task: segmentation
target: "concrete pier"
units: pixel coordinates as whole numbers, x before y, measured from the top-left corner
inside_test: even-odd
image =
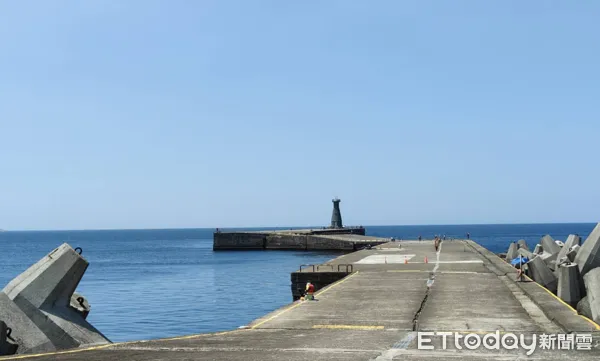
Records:
[[[61,353],[39,355],[35,360],[83,360],[87,361],[122,360],[292,360],[440,360],[457,359],[469,361],[494,359],[509,360],[525,357],[526,350],[491,350],[481,347],[473,350],[456,346],[454,337],[498,331],[503,335],[512,332],[530,341],[541,334],[575,333],[592,335],[591,350],[545,350],[538,348],[528,359],[547,360],[594,360],[600,357],[598,347],[600,325],[577,315],[576,311],[535,282],[516,282],[516,269],[489,251],[472,241],[443,241],[437,253],[432,241],[388,242],[372,249],[349,253],[312,269],[297,271],[315,277],[317,272],[338,272],[338,268],[348,275],[326,286],[318,287],[314,301],[297,301],[258,319],[241,329],[215,333],[184,336],[167,339],[113,344]],[[446,348],[442,348],[442,337],[433,337],[430,350],[418,349],[418,332],[450,332]],[[352,270],[345,271],[346,265],[352,265]]]

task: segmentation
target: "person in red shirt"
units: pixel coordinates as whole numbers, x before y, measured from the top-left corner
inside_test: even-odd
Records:
[[[306,285],[305,299],[308,300],[314,300],[314,296],[315,288],[313,284],[309,281],[308,281]]]

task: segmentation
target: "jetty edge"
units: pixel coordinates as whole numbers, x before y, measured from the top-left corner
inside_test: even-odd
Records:
[[[518,282],[516,269],[493,253],[471,240],[443,241],[436,252],[433,240],[391,242],[343,255],[323,264],[303,268],[301,272],[313,278],[326,269],[344,265],[353,265],[347,275],[332,283],[318,288],[313,301],[296,301],[264,316],[239,329],[214,333],[183,336],[166,339],[120,343],[35,355],[9,356],[3,359],[34,358],[41,360],[234,360],[303,360],[310,359],[329,360],[443,360],[460,358],[467,360],[510,359],[527,356],[527,348],[508,349],[467,348],[463,341],[469,335],[481,335],[498,332],[502,336],[512,334],[522,337],[529,344],[545,335],[571,335],[589,342],[590,350],[543,349],[538,345],[528,358],[542,360],[593,360],[599,357],[600,327],[592,321],[578,315],[574,310],[536,282]],[[447,334],[445,346],[442,338],[434,335],[441,332]],[[427,334],[427,342],[423,343],[423,334]]]

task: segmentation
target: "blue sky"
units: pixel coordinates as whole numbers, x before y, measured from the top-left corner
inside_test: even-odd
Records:
[[[0,229],[71,229],[322,225],[329,223],[332,197],[339,196],[345,224],[447,224],[599,221],[599,213],[600,51],[598,44],[600,3],[557,1],[182,1],[1,1],[0,5]]]

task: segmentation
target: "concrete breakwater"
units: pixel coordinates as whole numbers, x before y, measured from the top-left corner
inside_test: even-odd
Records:
[[[278,231],[236,232],[216,231],[213,236],[213,250],[298,250],[347,251],[354,251],[369,245],[376,245],[390,240],[376,237],[365,236],[365,228],[359,228],[329,229],[317,229]]]
[[[206,334],[190,335],[165,339],[107,344],[71,350],[32,355],[37,360],[77,360],[94,361],[134,359],[139,360],[283,360],[297,361],[309,359],[363,360],[444,360],[458,358],[469,360],[512,359],[526,358],[527,349],[475,349],[466,347],[460,340],[471,334],[480,335],[498,330],[503,335],[514,334],[524,338],[530,344],[543,335],[571,335],[579,340],[578,347],[559,351],[555,348],[538,348],[530,358],[540,360],[596,360],[600,355],[598,348],[600,326],[588,319],[579,316],[567,305],[536,282],[517,282],[517,270],[491,252],[471,240],[443,241],[437,250],[432,241],[413,241],[389,242],[376,247],[346,254],[319,265],[304,266],[293,274],[299,277],[322,278],[323,284],[318,286],[314,301],[296,301],[235,330]],[[429,349],[421,349],[418,335],[422,332],[442,332],[448,335],[447,339],[433,338]]]
[[[333,251],[355,251],[369,245],[374,245],[383,243],[382,238],[366,237],[365,228],[361,226],[357,227],[343,227],[340,205],[341,200],[337,198],[332,200],[333,208],[330,226],[313,229],[298,229],[248,232],[244,231],[224,231],[217,229],[213,236],[213,250],[310,250]]]
[[[515,266],[523,269],[523,273],[527,278],[536,282],[544,287],[574,309],[581,315],[600,323],[600,223],[598,223],[583,244],[579,235],[571,234],[564,242],[553,239],[549,234],[542,237],[532,252],[524,239],[510,244],[506,254],[502,255],[508,263],[513,262]]]

